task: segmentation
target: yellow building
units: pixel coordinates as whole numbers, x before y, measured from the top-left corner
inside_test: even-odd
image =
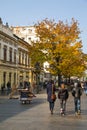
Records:
[[[21,82],[23,82],[25,80],[30,81],[28,82],[32,83],[32,68],[31,67],[29,53],[28,48],[30,45],[26,42],[20,38],[15,35],[13,35],[17,38],[18,46],[17,45],[18,49],[16,50],[18,50],[17,55],[17,75],[18,83]]]
[[[31,75],[32,77],[31,73],[29,55],[28,48],[29,44],[15,35],[13,33],[9,27],[8,24],[4,25],[3,24],[0,18],[0,90],[3,87],[7,88],[7,86],[8,80],[11,84],[11,88],[13,83],[17,84],[21,81],[27,80],[31,82],[32,80]]]

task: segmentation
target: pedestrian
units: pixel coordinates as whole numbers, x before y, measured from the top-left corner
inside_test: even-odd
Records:
[[[7,83],[7,95],[10,93],[11,89],[11,84],[9,80]]]
[[[9,99],[13,99],[14,98],[14,94],[17,93],[17,89],[18,85],[17,85],[14,83],[13,82],[11,93],[9,95]]]
[[[87,96],[87,79],[84,84],[84,92]]]
[[[49,108],[52,115],[53,113],[55,102],[56,101],[51,98],[52,94],[55,94],[56,89],[55,88],[54,81],[52,80],[50,80],[47,85],[47,99],[49,103]]]
[[[60,113],[61,115],[65,115],[66,109],[66,103],[69,96],[69,93],[67,88],[65,88],[65,85],[62,81],[61,86],[58,92],[58,97],[60,101]]]
[[[1,83],[1,94],[4,94],[5,86],[4,82],[2,85]]]
[[[81,100],[82,90],[80,81],[79,80],[76,86],[75,85],[72,91],[72,95],[74,98],[75,112],[76,115],[81,113]]]

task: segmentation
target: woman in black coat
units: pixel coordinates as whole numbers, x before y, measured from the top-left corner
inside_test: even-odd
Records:
[[[52,115],[53,113],[54,107],[55,99],[54,101],[51,97],[53,92],[54,94],[56,89],[55,88],[54,81],[52,80],[50,80],[47,85],[47,99],[49,103],[49,107],[51,112]]]

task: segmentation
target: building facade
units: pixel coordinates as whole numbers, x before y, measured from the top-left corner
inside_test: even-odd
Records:
[[[31,45],[32,44],[31,41],[36,41],[37,39],[35,29],[35,27],[31,26],[17,26],[15,27],[11,27],[11,29],[13,32],[15,34],[22,39],[27,42]]]
[[[12,31],[9,27],[8,24],[4,25],[3,24],[0,18],[0,89],[2,89],[2,87],[7,88],[7,86],[8,80],[11,84],[11,88],[13,84],[13,83],[18,84],[19,84],[21,80],[22,81],[26,80],[31,81],[30,65],[29,58],[30,60],[29,56],[29,53],[28,48],[29,44],[15,35],[14,35]]]
[[[37,38],[35,30],[35,27],[33,26],[17,26],[15,27],[11,27],[11,29],[13,32],[15,34],[19,37],[23,39],[23,40],[27,42],[31,45],[32,45],[32,41],[36,42],[35,41],[40,39],[38,38]],[[43,66],[43,70],[44,70],[41,74],[40,72],[40,77],[41,81],[49,80],[50,76],[51,76],[49,72],[49,71],[46,70],[47,67],[49,67],[49,63],[48,62],[44,62]]]
[[[13,82],[17,83],[17,56],[16,58],[17,52],[17,41],[15,37],[13,35],[11,31],[8,26],[6,26],[2,24],[0,24],[0,87],[4,86],[5,88],[8,81],[11,83],[12,86]]]
[[[17,51],[18,49],[17,58],[17,68],[18,82],[23,82],[25,80],[30,81],[28,82],[32,83],[33,75],[32,70],[33,72],[33,68],[31,66],[31,60],[30,60],[28,48],[30,45],[26,42],[20,38],[16,36],[15,36],[17,39],[18,44],[18,48]]]

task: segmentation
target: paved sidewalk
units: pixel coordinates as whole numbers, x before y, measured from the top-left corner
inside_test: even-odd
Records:
[[[81,104],[82,111],[81,115],[76,117],[74,113],[74,106],[73,99],[71,95],[71,93],[67,102],[67,111],[66,116],[60,116],[59,111],[60,107],[58,98],[55,103],[55,108],[54,113],[55,114],[51,115],[49,109],[49,105],[46,98],[47,98],[47,95],[43,93],[41,94],[37,94],[37,97],[34,99],[33,100],[31,104],[24,104],[26,105],[21,104],[19,100],[15,99],[10,100],[6,99],[0,103],[0,130],[69,130],[67,129],[74,130],[86,130],[87,128],[87,96],[83,94],[81,102],[82,106]]]

